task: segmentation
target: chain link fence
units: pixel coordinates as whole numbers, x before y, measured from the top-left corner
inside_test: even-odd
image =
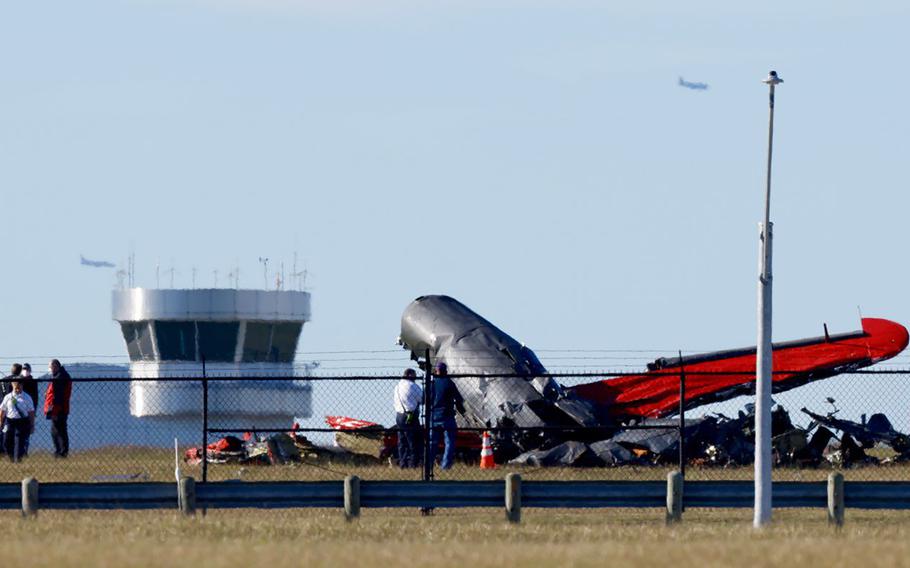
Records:
[[[680,415],[641,420],[613,419],[604,407],[593,425],[570,420],[547,405],[531,408],[538,422],[525,426],[511,394],[526,389],[531,377],[488,376],[471,379],[500,385],[478,401],[465,392],[465,403],[476,415],[481,405],[488,416],[507,408],[509,418],[485,424],[459,417],[452,468],[427,467],[428,433],[425,405],[417,421],[403,427],[396,423],[394,392],[402,378],[397,375],[271,376],[266,368],[256,379],[206,374],[194,367],[180,377],[130,377],[121,370],[74,377],[68,427],[71,450],[66,458],[55,457],[50,425],[42,411],[47,379],[40,377],[35,427],[21,460],[0,459],[0,482],[17,482],[31,475],[44,482],[174,481],[175,469],[204,481],[340,480],[351,473],[370,480],[467,480],[498,479],[511,470],[531,479],[564,480],[664,480],[667,471],[683,466],[687,479],[752,479],[753,433],[752,396],[746,395],[686,410],[681,463],[680,459]],[[845,470],[850,480],[910,480],[910,413],[910,369],[879,369],[839,375],[774,395],[774,479],[820,481],[833,469]],[[624,374],[587,372],[546,375],[567,387]],[[414,441],[416,460],[400,465],[398,437],[403,433]],[[496,467],[481,468],[485,431]],[[426,386],[427,379],[418,372],[416,384]],[[466,378],[453,376],[456,385]]]

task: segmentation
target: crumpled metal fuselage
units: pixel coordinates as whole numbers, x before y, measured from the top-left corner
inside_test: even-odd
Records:
[[[458,418],[462,427],[485,428],[521,428],[586,427],[599,425],[593,405],[570,394],[553,379],[546,376],[546,370],[532,351],[457,300],[444,295],[429,295],[418,298],[405,309],[401,321],[400,345],[411,351],[414,360],[425,358],[428,351],[431,363],[444,362],[465,402],[466,414]],[[540,446],[541,437],[551,438],[555,432],[546,433],[539,431],[509,437],[522,449]]]

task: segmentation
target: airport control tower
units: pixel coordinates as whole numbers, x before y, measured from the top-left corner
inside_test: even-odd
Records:
[[[130,360],[130,413],[136,417],[171,418],[198,418],[201,410],[203,359],[207,378],[230,377],[242,380],[208,381],[210,417],[230,418],[230,422],[252,428],[289,428],[293,419],[309,417],[311,410],[311,386],[305,378],[308,367],[295,367],[294,358],[303,325],[310,319],[310,294],[304,291],[223,289],[160,289],[128,288],[114,290],[112,296],[113,319],[120,324]],[[264,380],[268,377],[282,377],[287,380]]]

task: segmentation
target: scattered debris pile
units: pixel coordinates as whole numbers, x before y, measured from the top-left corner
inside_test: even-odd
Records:
[[[247,433],[242,440],[234,436],[227,436],[207,446],[206,453],[206,458],[209,463],[233,463],[255,465],[275,465],[300,461],[302,448],[299,444],[297,437],[283,433],[277,433],[259,437]],[[192,466],[202,462],[201,448],[195,447],[187,450],[184,455],[184,461]]]
[[[818,424],[818,432],[840,431],[842,435],[839,440],[833,434],[822,451],[826,460],[838,465],[848,465],[861,462],[872,463],[890,463],[904,461],[910,458],[910,437],[894,429],[890,421],[884,414],[878,413],[874,414],[867,420],[864,414],[859,423],[835,417],[836,409],[826,415],[816,414],[803,407],[802,411],[812,419],[814,424]],[[882,458],[867,455],[865,451],[872,448],[880,448],[892,451],[893,455]],[[827,399],[830,404],[834,404],[834,399]]]
[[[340,416],[326,416],[326,423],[335,430],[334,441],[336,446],[349,453],[369,459],[384,460],[391,458],[397,458],[397,431],[393,428],[386,428],[380,424],[363,420]],[[456,460],[472,463],[478,460],[482,445],[481,435],[474,431],[458,431],[456,438]]]
[[[205,454],[208,462],[221,464],[230,463],[249,465],[277,465],[301,462],[304,458],[319,459],[336,455],[332,450],[313,443],[297,431],[299,425],[295,424],[289,433],[276,433],[264,435],[256,435],[250,432],[245,433],[242,439],[232,436],[228,436],[208,445]],[[202,460],[201,448],[196,447],[185,450],[184,461],[190,465],[198,465]]]
[[[806,427],[795,426],[786,410],[778,404],[772,412],[772,445],[775,464],[781,466],[814,467],[826,462],[839,466],[896,462],[910,458],[910,437],[895,430],[884,414],[875,414],[867,421],[859,423],[834,417],[832,413],[821,415],[802,409],[812,420]],[[591,443],[568,441],[522,453],[507,462],[514,465],[587,467],[591,466],[648,465],[676,463],[679,458],[679,429],[677,420],[657,419],[627,425],[607,439]],[[719,414],[686,420],[684,431],[686,460],[689,464],[721,467],[752,464],[754,456],[754,406],[749,405],[734,418]],[[883,459],[869,455],[864,451],[874,447],[890,450],[894,454]]]
[[[795,426],[786,409],[777,404],[772,411],[772,449],[775,466],[814,467],[827,463],[842,467],[861,464],[891,463],[910,459],[910,436],[896,430],[885,415],[878,413],[856,422],[836,417],[836,407],[826,414],[800,409],[811,421],[805,426]],[[675,419],[652,419],[623,425],[602,440],[570,439],[571,428],[562,436],[541,436],[539,447],[516,455],[513,445],[493,446],[496,462],[537,467],[600,467],[673,464],[679,460],[679,422]],[[208,446],[205,455],[210,463],[226,463],[276,465],[327,458],[365,464],[376,464],[396,457],[397,435],[396,430],[373,422],[341,416],[328,416],[325,421],[335,432],[333,449],[314,444],[294,428],[290,432],[258,436],[246,433],[244,439],[228,436]],[[686,462],[692,465],[714,467],[751,465],[754,457],[755,418],[753,405],[749,404],[734,417],[716,414],[686,420],[684,430]],[[481,438],[476,431],[459,431],[456,444],[456,457],[462,462],[476,462],[481,450]],[[201,448],[191,448],[185,452],[185,461],[193,465],[201,462]],[[866,450],[878,449],[872,456]]]

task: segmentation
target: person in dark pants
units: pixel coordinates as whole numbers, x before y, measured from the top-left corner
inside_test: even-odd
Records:
[[[18,363],[13,363],[10,374],[0,379],[0,401],[7,395],[12,392],[12,382],[19,379],[23,366]],[[0,434],[0,453],[5,452],[5,436]],[[0,418],[0,431],[5,431],[4,427],[5,425],[4,421]]]
[[[38,396],[38,383],[31,373],[31,365],[28,363],[24,363],[19,377],[23,392],[28,395],[31,399],[35,408],[37,409],[39,401]],[[23,457],[28,455],[30,437],[26,439],[25,450]]]
[[[433,461],[438,450],[439,438],[444,437],[444,450],[440,466],[444,470],[451,468],[454,462],[457,427],[455,416],[456,408],[460,414],[465,414],[464,401],[453,381],[447,375],[447,364],[440,362],[436,365],[431,387],[432,412],[431,417],[430,446],[430,453]]]
[[[14,380],[11,384],[12,392],[6,395],[0,403],[0,421],[4,422],[3,433],[6,452],[12,462],[19,462],[24,457],[29,437],[34,430],[34,421],[35,409],[31,399],[22,389],[21,383]]]
[[[32,401],[36,408],[38,404],[38,383],[31,373],[32,369],[29,363],[22,364],[22,370],[20,374],[20,381],[22,386],[22,390],[32,398]]]
[[[51,434],[55,449],[55,457],[64,458],[68,456],[69,448],[69,441],[67,427],[67,421],[70,409],[70,400],[72,388],[72,380],[69,374],[56,358],[49,363],[50,380],[45,394],[44,411],[46,418],[51,421]]]
[[[396,413],[396,422],[398,437],[398,463],[401,468],[416,468],[422,463],[421,456],[421,443],[419,410],[423,394],[421,387],[415,383],[416,372],[410,368],[405,370],[403,377],[395,387],[394,398],[394,406]]]

